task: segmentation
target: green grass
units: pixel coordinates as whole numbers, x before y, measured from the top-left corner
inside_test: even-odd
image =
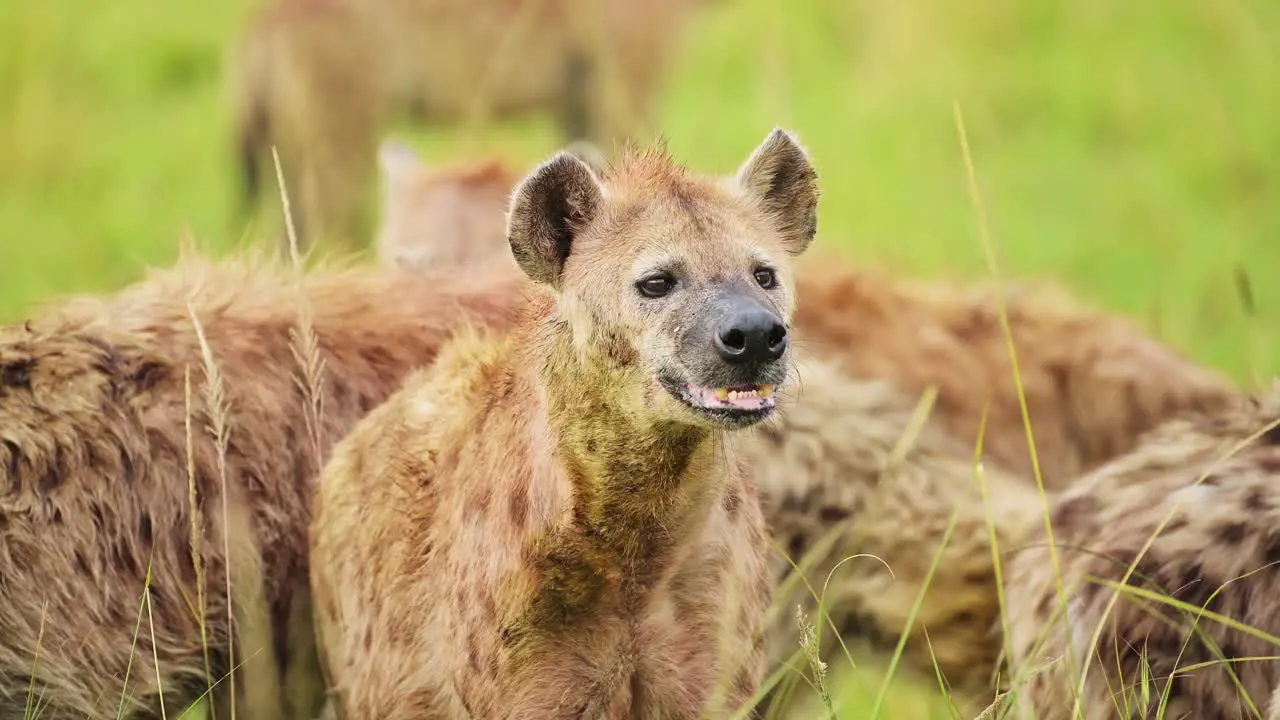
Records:
[[[815,155],[824,187],[819,241],[859,261],[924,276],[982,277],[986,273],[953,117],[953,102],[961,105],[1005,277],[1054,279],[1102,307],[1139,316],[1162,339],[1242,380],[1280,371],[1280,354],[1270,331],[1280,319],[1280,287],[1268,276],[1280,263],[1280,96],[1274,88],[1280,62],[1270,43],[1280,32],[1280,5],[1272,0],[1109,0],[1039,1],[799,0],[784,13],[776,0],[722,0],[690,33],[677,71],[668,86],[658,124],[677,156],[707,170],[730,170],[776,123],[796,129]],[[222,61],[248,6],[246,0],[202,3],[56,1],[0,4],[0,321],[21,318],[39,300],[64,292],[109,290],[139,277],[144,266],[170,263],[185,229],[213,250],[236,245],[244,231],[233,218],[236,174]],[[530,162],[551,150],[555,134],[547,119],[536,118],[484,130],[471,140]],[[944,717],[908,685],[887,701],[888,718]],[[416,131],[411,136],[432,158],[461,158],[457,133]],[[1242,268],[1251,279],[1253,321],[1244,312],[1236,278]]]

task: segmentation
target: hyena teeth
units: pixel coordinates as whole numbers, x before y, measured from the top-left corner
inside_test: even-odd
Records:
[[[719,400],[724,401],[729,398],[731,393],[725,388],[715,388],[715,395]]]
[[[759,387],[759,393],[761,397],[767,398],[772,395],[774,390],[774,386],[770,384],[764,384]]]

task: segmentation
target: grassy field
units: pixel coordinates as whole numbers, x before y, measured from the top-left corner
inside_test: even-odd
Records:
[[[962,108],[1005,275],[1059,281],[1102,307],[1137,315],[1166,341],[1244,381],[1280,372],[1280,353],[1271,330],[1280,320],[1280,288],[1268,275],[1280,268],[1280,56],[1271,45],[1280,32],[1280,4],[1270,0],[986,0],[982,3],[850,0],[722,0],[693,28],[664,97],[659,124],[676,155],[706,170],[728,170],[776,124],[796,129],[815,155],[823,181],[820,241],[860,261],[922,276],[980,277],[986,272],[955,127],[953,103]],[[232,215],[236,188],[223,59],[249,4],[244,0],[198,3],[56,1],[0,3],[0,320],[17,320],[50,295],[115,288],[174,258],[182,232],[189,231],[207,248],[230,249],[245,234]],[[554,135],[546,119],[536,118],[468,134],[414,131],[409,137],[433,159],[458,158],[492,150],[526,163],[550,151]],[[893,697],[882,718],[944,717],[908,684]],[[1242,301],[1241,276],[1249,277],[1251,303]],[[846,718],[862,717],[855,699]]]

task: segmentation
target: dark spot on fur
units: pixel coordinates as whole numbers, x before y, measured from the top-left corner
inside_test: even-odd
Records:
[[[471,494],[468,499],[466,507],[468,514],[475,516],[483,515],[487,510],[490,504],[492,497],[492,488],[486,487],[482,490]]]
[[[1063,501],[1053,509],[1051,522],[1054,527],[1069,527],[1076,526],[1082,522],[1087,522],[1095,516],[1098,510],[1096,500],[1090,496],[1077,496]]]
[[[1264,562],[1268,564],[1273,563],[1280,563],[1280,535],[1270,535],[1264,547],[1263,552]]]
[[[726,491],[722,501],[724,510],[731,519],[736,519],[738,514],[741,502],[740,494],[736,488],[730,487]]]
[[[16,481],[20,475],[20,469],[19,465],[22,455],[19,446],[11,440],[5,439],[3,444],[8,454],[7,467],[9,476],[12,481]]]
[[[806,538],[802,535],[798,534],[791,537],[788,543],[788,553],[791,559],[798,563],[807,549],[807,543]]]
[[[37,488],[42,495],[46,497],[54,490],[61,485],[67,473],[65,453],[61,446],[55,446],[52,462],[48,465],[38,481]]]
[[[825,523],[836,523],[850,517],[850,512],[848,509],[836,506],[827,505],[820,508],[819,513],[820,520]]]
[[[151,361],[146,361],[136,369],[131,378],[132,383],[140,390],[145,391],[152,389],[167,377],[167,368],[159,362]]]
[[[510,647],[514,642],[516,638],[510,627],[502,627],[500,634],[500,639],[503,646]]]
[[[739,697],[733,699],[740,702],[750,697],[755,693],[757,683],[753,674],[750,669],[750,664],[742,666],[735,680],[735,691]]]
[[[623,337],[611,334],[604,341],[606,356],[619,367],[628,367],[635,364],[638,359],[638,354],[630,341]]]
[[[123,472],[124,480],[127,485],[133,485],[136,478],[136,470],[132,455],[127,448],[121,447],[120,452],[121,465]]]
[[[139,522],[139,535],[142,540],[149,545],[152,541],[153,537],[152,518],[147,512],[142,512]]]
[[[479,644],[476,636],[473,634],[468,637],[468,645],[467,649],[468,661],[469,666],[473,671],[477,673],[481,671],[481,667],[479,655]]]
[[[26,389],[30,388],[30,373],[36,364],[34,359],[28,358],[7,363],[0,368],[0,385]]]
[[[1254,512],[1264,512],[1270,510],[1270,503],[1268,498],[1261,488],[1254,488],[1249,491],[1245,498],[1245,506],[1247,510]]]
[[[1215,534],[1220,542],[1232,546],[1237,545],[1243,541],[1247,534],[1247,528],[1244,523],[1235,522],[1225,524],[1220,526],[1216,529]]]
[[[1270,474],[1280,474],[1280,455],[1267,455],[1259,459],[1259,468],[1263,473]]]
[[[1261,435],[1260,441],[1266,444],[1273,445],[1280,444],[1280,424],[1272,426]]]
[[[1244,657],[1245,653],[1234,643],[1230,641],[1223,641],[1220,645],[1223,657],[1229,660]]]
[[[1202,482],[1203,485],[1214,487],[1220,487],[1223,482],[1223,476],[1217,473],[1209,473]]]
[[[529,508],[528,488],[525,484],[519,483],[513,488],[508,498],[508,508],[509,518],[512,524],[518,529],[522,529],[526,525]]]

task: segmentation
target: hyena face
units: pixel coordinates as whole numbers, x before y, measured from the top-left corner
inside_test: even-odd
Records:
[[[804,251],[816,231],[817,178],[806,153],[788,133],[776,129],[732,177],[715,179],[693,176],[661,152],[633,153],[599,176],[577,157],[563,152],[534,170],[515,190],[509,217],[509,241],[516,260],[529,276],[558,290],[560,307],[578,348],[607,347],[606,360],[628,388],[618,387],[619,398],[631,398],[656,419],[723,427],[747,426],[770,416],[775,408],[774,389],[788,378],[791,363],[788,327],[793,307],[792,259]]]

